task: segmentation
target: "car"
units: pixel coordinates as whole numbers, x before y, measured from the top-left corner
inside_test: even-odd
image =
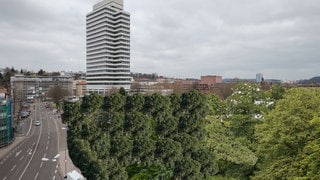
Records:
[[[41,125],[40,121],[36,121],[35,124],[36,126],[40,126]]]

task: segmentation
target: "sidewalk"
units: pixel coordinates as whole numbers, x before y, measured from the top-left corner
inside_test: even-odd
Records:
[[[61,175],[61,177],[64,177],[66,174],[67,173],[73,170],[75,170],[80,173],[82,172],[73,164],[73,163],[70,157],[69,156],[68,150],[64,151],[60,151],[59,154],[60,154],[59,163],[60,166],[59,171]]]
[[[67,146],[67,139],[66,141],[67,135],[65,135],[65,138],[61,139],[60,140],[60,145],[65,146],[63,147],[60,146],[59,153],[60,155],[58,165],[59,163],[59,167],[58,169],[59,173],[61,176],[61,178],[65,178],[63,177],[69,172],[73,170],[75,170],[81,174],[81,173],[80,169],[75,166],[70,158]],[[59,128],[59,132],[64,125],[63,123],[62,125],[61,115],[59,114],[57,114],[55,115],[59,117],[55,117],[56,120],[59,125],[60,129]],[[63,130],[64,132],[62,133],[67,133],[65,129]],[[86,179],[85,177],[84,179]]]
[[[6,154],[10,152],[16,147],[17,147],[17,145],[23,141],[26,137],[23,132],[23,129],[21,133],[14,132],[14,138],[11,143],[7,145],[0,148],[0,160],[2,160]],[[19,121],[19,125],[21,123],[26,123],[24,122],[29,121],[29,118],[26,118],[26,119],[22,121],[22,120]]]
[[[4,159],[5,158],[4,156],[13,149],[21,142],[25,139],[25,136],[16,136],[12,143],[6,146],[0,148],[0,160]]]

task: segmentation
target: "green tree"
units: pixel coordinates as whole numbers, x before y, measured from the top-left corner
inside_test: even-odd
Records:
[[[236,137],[242,138],[243,142],[249,145],[254,145],[255,141],[254,130],[255,132],[255,125],[261,123],[262,117],[268,110],[267,106],[268,102],[265,95],[261,90],[260,85],[251,83],[241,83],[236,86],[232,95],[226,100],[227,108],[227,118],[223,119],[225,125],[233,132]]]
[[[182,158],[182,148],[180,143],[175,141],[171,139],[165,138],[167,139],[159,139],[156,143],[155,158],[164,163],[167,168],[169,168],[173,169],[175,161],[176,161]]]
[[[258,165],[259,170],[256,173],[255,179],[259,179],[263,178],[270,179],[290,179],[295,178],[316,179],[320,178],[320,174],[317,167],[320,163],[320,159],[318,155],[320,154],[319,142],[320,134],[320,90],[314,90],[297,88],[288,90],[283,99],[279,100],[274,110],[271,111],[265,118],[264,123],[257,126],[256,135],[259,141],[258,150],[261,159]]]
[[[179,132],[182,133],[186,133],[199,139],[203,138],[204,134],[205,118],[208,112],[208,107],[205,95],[200,93],[200,92],[194,90],[189,92],[182,95],[181,105],[180,112],[181,110],[181,115],[179,121]]]
[[[186,157],[191,157],[191,154],[199,149],[199,145],[198,140],[197,138],[185,133],[178,133],[180,134],[176,134],[173,138],[175,141],[180,143],[183,148],[182,147],[183,156]]]
[[[147,166],[152,165],[154,158],[154,152],[156,147],[155,145],[155,141],[147,137],[143,137],[139,138],[136,138],[133,143],[132,155],[136,162],[139,164]]]
[[[37,74],[39,75],[37,76],[42,76],[46,75],[46,72],[42,69],[40,69]]]
[[[215,159],[214,153],[206,149],[200,149],[198,150],[193,152],[191,158],[199,162],[201,166],[200,171],[206,179],[207,178],[215,175],[219,170],[216,158]]]
[[[103,109],[108,112],[124,112],[125,100],[126,98],[120,94],[119,93],[115,93],[110,96],[105,96],[104,99],[103,105]]]
[[[126,90],[122,87],[119,89],[119,94],[123,95],[124,96],[128,95],[127,94]]]
[[[138,111],[140,112],[143,108],[145,100],[142,94],[138,93],[132,96],[128,96],[126,97],[126,101],[125,108],[127,112],[130,111]]]
[[[141,166],[137,165],[129,166],[127,169],[128,173],[129,171],[129,176],[131,180],[147,180],[151,179],[155,180],[172,179],[173,175],[173,171],[167,168],[162,164],[158,163],[148,166]]]
[[[74,125],[78,122],[75,121],[81,116],[80,105],[81,105],[80,102],[71,103],[69,102],[64,102],[63,107],[63,111],[62,118],[63,122]]]
[[[117,158],[118,161],[121,166],[125,167],[128,165],[129,165],[132,155],[133,142],[132,140],[125,136],[117,138],[111,140],[110,155],[112,157]]]
[[[174,117],[179,116],[181,100],[181,95],[177,94],[173,93],[175,94],[172,94],[169,96],[171,104],[171,107],[170,107],[172,111]]]
[[[96,93],[92,93],[94,94],[87,95],[82,98],[82,100],[81,109],[83,113],[87,113],[87,115],[92,114],[101,108],[103,101],[102,97],[98,94]]]
[[[205,146],[213,152],[216,159],[219,165],[219,172],[218,174],[224,177],[230,178],[243,179],[248,179],[248,177],[252,175],[252,171],[258,159],[254,151],[251,150],[237,138],[235,137],[233,133],[229,128],[225,126],[223,122],[215,116],[207,116],[206,131]]]
[[[207,100],[209,107],[209,115],[216,116],[220,116],[218,117],[225,115],[226,113],[226,107],[227,109],[225,102],[218,97],[214,94],[210,94],[208,95],[207,96]]]
[[[189,157],[186,158],[184,158],[176,162],[174,172],[174,176],[179,179],[192,179],[199,180],[203,179],[203,176],[201,172],[200,173],[201,165],[198,161],[194,160]]]
[[[152,127],[151,120],[146,116],[141,113],[137,112],[133,113],[127,113],[125,118],[124,127],[127,133],[134,137],[150,137],[152,134]]]

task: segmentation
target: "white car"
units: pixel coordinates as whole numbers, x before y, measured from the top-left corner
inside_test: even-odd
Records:
[[[40,121],[36,121],[35,124],[36,126],[40,126],[41,122],[40,124]]]

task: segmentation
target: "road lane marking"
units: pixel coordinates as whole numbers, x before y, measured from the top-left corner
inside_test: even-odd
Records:
[[[46,150],[48,150],[48,146],[46,146]]]
[[[47,144],[49,144],[49,141],[47,141]]]
[[[7,178],[8,177],[4,177],[3,180],[6,180]]]
[[[10,171],[12,172],[16,167],[16,165],[14,165],[11,169]]]
[[[43,165],[43,162],[41,162],[40,167],[40,169]]]
[[[20,151],[16,153],[15,157],[19,156],[22,151],[21,149]]]
[[[48,161],[50,159],[43,157],[45,158],[40,159],[43,161]]]
[[[57,172],[57,170],[55,170],[55,175]]]
[[[34,180],[36,180],[39,174],[39,172],[37,172],[36,177],[35,175]]]
[[[53,176],[53,180],[55,180],[56,176]]]
[[[27,133],[27,137],[29,134],[33,123],[32,122],[32,120],[34,118],[31,118],[31,121],[29,129]]]
[[[39,144],[41,136],[42,130],[43,125],[42,127],[41,125],[40,132],[38,137],[37,144],[35,150],[32,155],[28,163],[25,168],[21,174],[19,178],[19,180],[21,180],[26,171],[30,164],[33,159],[34,156],[37,148]],[[36,108],[35,110],[35,115],[36,113]]]
[[[24,159],[24,156],[22,156],[19,160],[22,161],[20,160]]]

